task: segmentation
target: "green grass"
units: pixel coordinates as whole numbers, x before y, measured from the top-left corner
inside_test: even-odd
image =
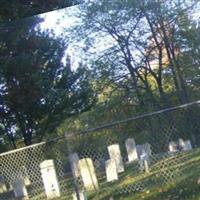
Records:
[[[115,182],[111,183],[106,183],[106,176],[104,170],[100,172],[96,170],[99,184],[99,189],[93,192],[87,193],[88,200],[109,200],[110,196],[115,200],[184,200],[200,200],[200,185],[197,184],[197,181],[200,176],[200,148],[198,149],[194,149],[189,152],[181,152],[173,155],[165,154],[154,155],[151,160],[150,173],[146,173],[139,170],[139,166],[137,162],[130,164],[125,166],[125,172],[119,174],[119,180]],[[64,196],[54,199],[57,200],[68,200],[72,199],[73,182],[70,174],[65,174],[65,175],[60,182],[61,191],[63,191]],[[43,191],[41,191],[41,194],[29,199],[45,199],[45,195]]]
[[[104,177],[100,181],[100,189],[94,193],[88,194],[89,199],[94,200],[107,200],[112,197],[116,200],[120,199],[127,200],[142,200],[140,199],[149,200],[200,200],[200,185],[197,184],[197,180],[200,176],[200,149],[196,149],[189,152],[181,152],[175,155],[163,155],[158,157],[154,157],[154,162],[151,166],[149,175],[139,171],[136,163],[133,164],[126,167],[125,173],[120,174],[119,180],[111,184],[106,182]]]

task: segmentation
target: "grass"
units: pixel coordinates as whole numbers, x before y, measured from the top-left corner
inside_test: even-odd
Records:
[[[184,200],[200,200],[200,185],[197,184],[197,181],[200,176],[200,148],[187,152],[181,152],[174,154],[164,154],[154,155],[151,160],[150,170],[149,174],[139,170],[139,166],[137,162],[130,164],[125,166],[125,172],[119,174],[119,180],[115,182],[111,183],[106,183],[106,178],[105,171],[97,171],[98,180],[99,184],[99,189],[93,192],[87,193],[88,200],[109,200],[111,196],[115,200]],[[54,200],[65,200],[72,199],[72,191],[73,187],[71,175],[65,174],[60,181],[60,185],[63,196]],[[41,191],[41,194],[29,199],[45,199],[45,195],[43,191]],[[1,198],[2,197],[0,194],[0,199],[10,199],[8,198]]]
[[[173,155],[165,154],[161,156],[154,157],[153,162],[150,167],[150,173],[147,174],[138,170],[137,162],[127,166],[125,172],[120,175],[119,180],[111,184],[105,182],[105,177],[100,180],[100,189],[94,193],[88,194],[88,199],[95,200],[108,200],[111,196],[115,200],[121,200],[119,199],[128,200],[142,200],[140,199],[149,200],[200,200],[200,185],[197,184],[197,180],[200,176],[200,149],[195,149],[189,152],[181,152]]]

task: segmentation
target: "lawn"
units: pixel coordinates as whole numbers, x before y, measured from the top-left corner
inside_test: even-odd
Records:
[[[111,199],[111,197],[115,200],[184,200],[200,200],[200,183],[198,186],[197,181],[200,176],[200,148],[190,151],[186,152],[181,152],[174,154],[170,154],[166,153],[153,155],[151,159],[150,169],[149,173],[145,173],[139,169],[139,164],[136,162],[129,164],[125,166],[125,172],[119,174],[119,180],[112,183],[106,183],[106,177],[105,170],[96,170],[97,175],[99,184],[99,190],[92,192],[86,194],[88,200],[107,200]],[[62,197],[54,199],[57,200],[68,200],[72,199],[73,182],[71,174],[65,174],[59,180]],[[33,196],[33,194],[30,190],[30,199],[34,200],[39,199],[45,199],[45,192],[41,189],[37,195]],[[10,200],[13,192],[9,192],[6,194],[1,194],[0,196],[2,200]]]
[[[124,173],[120,174],[119,180],[113,183],[106,183],[105,176],[101,175],[101,180],[99,181],[100,189],[93,193],[88,194],[88,199],[95,200],[107,200],[112,197],[115,200],[121,199],[126,200],[132,200],[130,199],[139,200],[143,199],[146,200],[200,200],[200,185],[197,184],[197,181],[200,176],[200,149],[195,149],[189,152],[180,152],[172,155],[166,154],[154,156],[152,159],[152,163],[150,167],[150,173],[146,173],[139,171],[137,163],[130,164],[126,169]]]

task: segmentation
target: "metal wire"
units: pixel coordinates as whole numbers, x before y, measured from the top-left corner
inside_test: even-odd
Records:
[[[53,160],[55,165],[55,170],[60,191],[60,195],[57,199],[98,199],[122,199],[136,196],[144,199],[145,194],[150,194],[158,190],[164,191],[168,188],[172,188],[176,185],[180,185],[178,189],[183,190],[184,184],[192,179],[193,183],[196,177],[195,170],[200,163],[199,152],[200,154],[200,124],[197,122],[200,117],[200,100],[186,104],[126,119],[105,124],[98,127],[74,133],[69,133],[62,137],[57,138],[27,147],[1,154],[0,155],[0,200],[9,200],[16,199],[15,188],[14,182],[19,181],[19,174],[22,179],[28,194],[29,199],[47,199],[47,194],[41,172],[40,164],[46,160]],[[170,193],[172,199],[177,199],[177,193]],[[198,191],[192,195],[199,195]],[[165,199],[161,196],[160,199]]]

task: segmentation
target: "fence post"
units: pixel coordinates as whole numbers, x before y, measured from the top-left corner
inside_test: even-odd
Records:
[[[77,182],[78,182],[77,179],[77,177],[73,174],[75,173],[72,173],[73,177],[73,183],[77,199],[77,200],[81,200],[80,197],[80,195],[79,186]],[[68,156],[73,153],[71,149],[70,143],[69,141],[70,137],[67,133],[66,131],[65,136],[67,146]],[[71,171],[73,170],[73,164],[69,158],[70,161]]]

